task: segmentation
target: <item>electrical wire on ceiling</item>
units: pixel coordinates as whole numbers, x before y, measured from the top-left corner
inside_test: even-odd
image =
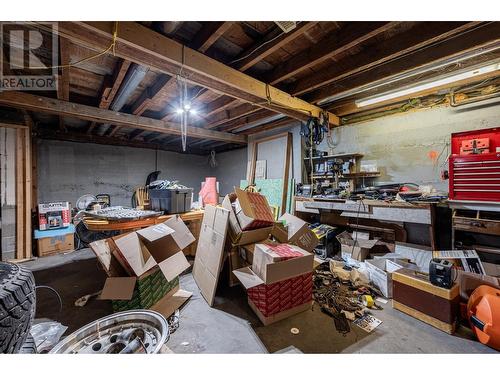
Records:
[[[115,55],[116,42],[118,33],[118,21],[115,21],[114,30],[112,36],[112,41],[110,45],[105,49],[98,53],[84,58],[75,62],[66,64],[49,66],[33,66],[35,67],[30,66],[29,69],[40,70],[53,69],[66,68],[70,68],[91,60],[97,58],[106,54],[110,51]],[[19,69],[23,69],[26,67],[13,65],[12,67]]]
[[[176,78],[176,80],[179,92],[180,104],[180,108],[185,108],[186,104],[189,102],[187,90],[187,83],[185,78],[178,75]],[[182,149],[185,153],[187,144],[187,129],[188,111],[183,111],[179,114],[181,117],[181,135]]]

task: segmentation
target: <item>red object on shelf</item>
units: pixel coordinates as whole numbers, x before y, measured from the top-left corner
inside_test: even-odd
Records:
[[[500,127],[457,133],[451,134],[451,155],[449,159],[449,196],[451,200],[489,201],[500,202]],[[468,148],[468,146],[473,144],[473,140],[476,140],[476,149],[479,141],[484,148],[486,138],[490,147],[480,154],[462,154],[464,145]]]

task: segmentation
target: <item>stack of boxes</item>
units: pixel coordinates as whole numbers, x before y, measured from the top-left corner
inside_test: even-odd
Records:
[[[313,251],[317,243],[317,238],[308,227],[307,223],[289,214],[284,215],[275,222],[271,209],[265,197],[257,193],[235,189],[235,193],[225,197],[223,205],[229,212],[229,259],[230,269],[233,278],[231,283],[239,282],[247,291],[249,305],[263,323],[267,325],[300,312],[310,309],[312,302],[312,277],[314,258]]]

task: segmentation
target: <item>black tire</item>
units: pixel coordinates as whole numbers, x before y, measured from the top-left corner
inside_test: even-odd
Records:
[[[37,350],[34,338],[32,336],[29,332],[24,343],[21,347],[18,353],[21,354],[37,354]]]
[[[17,353],[20,349],[25,341],[28,334],[34,317],[36,304],[35,283],[33,275],[29,270],[15,264],[0,262],[0,353]]]

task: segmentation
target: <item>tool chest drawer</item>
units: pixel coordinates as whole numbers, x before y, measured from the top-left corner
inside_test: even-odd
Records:
[[[487,153],[489,154],[467,155],[462,156],[454,155],[450,157],[450,164],[449,168],[450,180],[449,186],[450,190],[450,198],[456,200],[500,201],[500,153]]]
[[[496,212],[468,211],[454,210],[452,217],[452,224],[455,229],[464,231],[494,235],[500,235],[500,213]]]

